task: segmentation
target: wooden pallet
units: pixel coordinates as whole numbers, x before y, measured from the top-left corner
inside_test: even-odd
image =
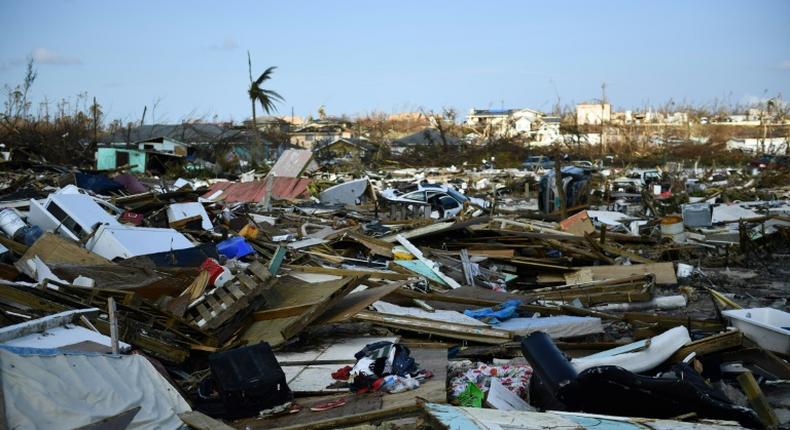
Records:
[[[248,269],[255,277],[243,273],[237,274],[237,281],[230,283],[206,293],[200,302],[186,311],[185,318],[189,323],[203,330],[215,330],[232,318],[238,313],[254,303],[260,301],[269,289],[271,273],[258,262],[250,265]]]

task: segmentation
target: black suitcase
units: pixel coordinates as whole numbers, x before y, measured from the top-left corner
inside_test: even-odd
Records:
[[[275,357],[268,343],[263,342],[255,345],[209,355],[209,364],[216,387],[224,404],[224,415],[229,418],[238,418],[256,415],[262,410],[269,409],[287,403],[293,399],[292,393],[287,385],[285,375]]]

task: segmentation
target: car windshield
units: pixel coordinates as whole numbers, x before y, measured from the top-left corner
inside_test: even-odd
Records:
[[[448,187],[447,192],[448,194],[458,201],[461,202],[468,200],[468,198],[454,189]]]

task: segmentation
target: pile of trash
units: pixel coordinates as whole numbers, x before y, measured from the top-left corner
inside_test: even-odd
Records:
[[[438,428],[503,428],[594,427],[600,423],[638,428],[777,428],[790,426],[790,315],[787,311],[790,222],[790,187],[758,188],[760,174],[669,169],[642,171],[573,167],[544,171],[505,169],[410,169],[370,172],[363,178],[323,172],[309,151],[286,150],[266,175],[246,174],[238,181],[138,177],[120,170],[99,172],[44,165],[6,166],[0,175],[0,358],[6,424],[11,428],[75,428],[111,424],[116,428],[339,428],[386,422]]]

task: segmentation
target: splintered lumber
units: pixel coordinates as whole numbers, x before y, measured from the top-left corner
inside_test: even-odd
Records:
[[[297,305],[258,311],[253,314],[255,321],[264,321],[300,315],[309,308],[316,305],[318,303],[306,303]]]
[[[387,272],[375,270],[363,270],[343,269],[313,266],[293,265],[286,265],[285,267],[294,271],[294,272],[307,273],[314,273],[327,274],[341,276],[355,276],[364,275],[375,279],[398,280],[406,280],[415,276],[394,272]]]
[[[566,237],[569,236],[573,237],[573,234],[558,230],[556,228],[548,227],[546,223],[536,221],[528,222],[521,222],[503,218],[495,218],[491,220],[490,225],[494,225],[499,224],[501,230],[510,232],[511,229],[505,229],[505,226],[509,226],[521,228],[530,232],[548,233],[554,235]]]
[[[428,320],[406,316],[393,315],[377,312],[363,311],[354,316],[356,320],[371,322],[377,325],[386,327],[442,336],[451,338],[495,344],[506,342],[512,338],[512,334],[506,331],[493,329],[485,327],[446,322]]]
[[[581,248],[552,239],[546,239],[542,241],[547,244],[549,247],[556,248],[566,253],[578,255],[591,260],[601,260],[606,262],[609,264],[614,264],[614,260],[600,253]]]
[[[119,331],[124,341],[139,348],[152,355],[170,362],[181,363],[188,357],[187,342],[200,343],[194,340],[195,333],[186,334],[171,327],[169,333],[165,335],[168,330],[162,323],[162,315],[158,310],[139,301],[132,307],[127,306],[124,299],[118,300],[119,320]],[[101,289],[66,286],[57,291],[46,288],[36,290],[26,286],[19,287],[7,284],[0,286],[0,298],[3,302],[22,305],[27,308],[47,313],[56,313],[81,308],[99,306],[103,308],[110,294],[117,293],[115,297],[134,297],[133,293],[116,292]],[[93,322],[96,328],[104,335],[110,335],[112,329],[108,320],[98,319]],[[190,329],[185,323],[177,326],[185,331]],[[144,323],[133,318],[142,318],[147,321]]]
[[[647,313],[627,312],[623,315],[624,320],[632,323],[639,322],[658,327],[656,328],[666,329],[673,328],[681,325],[685,326],[689,329],[698,329],[710,331],[720,331],[725,328],[721,321],[717,320],[700,320],[689,317],[682,317],[659,315]]]
[[[692,342],[682,347],[667,360],[672,363],[676,363],[681,361],[692,352],[699,356],[701,356],[712,353],[740,347],[743,343],[743,338],[742,333],[738,330],[731,330],[701,339]]]
[[[571,272],[577,269],[576,268],[543,262],[532,259],[520,257],[514,257],[506,260],[508,263],[516,265],[525,266],[541,269],[564,272]]]
[[[572,301],[578,299],[588,306],[602,303],[617,302],[631,302],[646,301],[652,299],[652,289],[653,283],[652,276],[634,276],[618,280],[596,281],[588,283],[567,285],[559,287],[547,288],[532,292],[528,297],[534,299]]]
[[[475,257],[494,258],[501,259],[510,259],[514,257],[515,252],[513,248],[495,249],[469,247],[467,250],[469,257]],[[459,256],[461,251],[447,251],[439,249],[431,248],[429,250],[431,255],[452,256]],[[483,246],[487,246],[490,244],[474,244],[472,245]]]
[[[366,277],[348,277],[331,281],[313,283],[300,281],[292,277],[279,278],[267,295],[266,308],[259,311],[256,315],[256,320],[241,336],[241,340],[249,344],[265,341],[275,347],[299,332],[318,318],[363,281]]]
[[[361,244],[370,250],[372,254],[382,256],[388,258],[392,258],[393,256],[392,252],[393,244],[384,240],[378,239],[353,231],[348,231],[345,235],[351,239]]]
[[[605,243],[601,243],[597,245],[603,250],[609,253],[629,258],[633,262],[645,264],[653,264],[657,262],[653,260],[648,258],[647,258],[623,248],[617,247],[610,244]]]
[[[415,238],[444,231],[452,227],[456,223],[452,222],[441,222],[437,223],[434,223],[399,233],[386,236],[380,239],[385,242],[392,243],[398,241],[397,237],[401,236],[407,239]]]
[[[320,323],[330,323],[347,321],[373,303],[401,288],[404,283],[395,283],[374,288],[369,288],[364,291],[352,293],[342,298],[333,306],[322,314],[320,318],[315,322]]]
[[[335,291],[330,294],[322,301],[303,312],[295,321],[283,328],[282,333],[283,338],[287,339],[293,337],[318,317],[337,303],[345,296],[353,290],[366,278],[362,277],[353,277],[351,278],[344,278],[345,284],[341,286]]]

